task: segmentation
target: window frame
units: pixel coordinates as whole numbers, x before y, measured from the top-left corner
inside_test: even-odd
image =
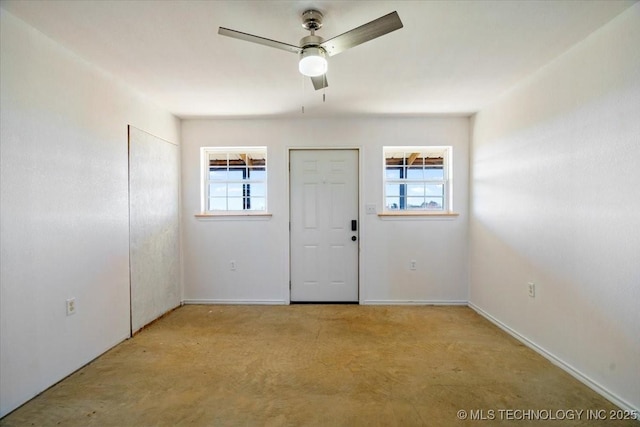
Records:
[[[240,215],[268,215],[268,151],[266,146],[227,146],[223,147],[201,147],[200,154],[200,162],[201,186],[200,190],[201,206],[201,213],[195,216],[217,216]],[[239,166],[235,169],[242,169],[242,179],[232,179],[227,175],[225,179],[213,180],[210,177],[211,168],[210,161],[210,154],[222,155],[226,155],[227,159],[226,169],[228,173],[233,166],[230,165],[230,156],[241,156],[249,153],[260,153],[264,155],[264,179],[254,180],[250,179],[250,170],[253,168],[247,164],[243,166]],[[256,210],[246,205],[251,203],[250,184],[262,184],[264,188],[264,209]],[[242,195],[238,197],[232,197],[232,199],[241,199],[242,209],[229,209],[229,201],[230,197],[228,192],[229,184],[242,184]],[[225,197],[211,197],[210,192],[211,184],[222,184],[226,185],[227,190]],[[211,209],[210,201],[213,199],[225,200],[226,209]]]
[[[452,146],[443,146],[383,146],[382,155],[382,205],[383,209],[380,215],[389,216],[429,216],[458,215],[453,210],[453,195],[452,188],[453,178],[452,174],[453,166]],[[410,179],[402,175],[409,165],[403,164],[395,168],[387,166],[387,153],[403,152],[403,159],[407,159],[411,153],[421,153],[437,155],[442,157],[442,163],[443,179],[429,179],[423,175],[422,179]],[[416,184],[425,186],[430,185],[443,185],[442,200],[442,207],[438,209],[429,209],[427,204],[421,208],[408,208],[406,204],[409,197],[406,193],[407,185]],[[398,197],[398,209],[389,209],[387,202],[388,197]],[[388,195],[388,185],[399,185],[398,195]],[[399,178],[388,179],[387,170],[399,169]],[[425,204],[428,196],[425,191],[423,198]],[[422,170],[428,167],[423,163]],[[433,196],[438,199],[441,196]]]

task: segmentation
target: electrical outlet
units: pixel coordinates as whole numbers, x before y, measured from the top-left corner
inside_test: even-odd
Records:
[[[416,270],[417,266],[417,261],[415,260],[411,260],[410,263],[410,270]]]
[[[69,316],[75,314],[76,310],[76,307],[75,298],[71,298],[66,300],[66,312],[67,316]]]
[[[366,210],[366,214],[375,214],[377,213],[376,206],[375,204],[368,204],[365,206]]]
[[[528,293],[529,297],[534,298],[535,298],[535,283],[531,282],[528,282],[527,287],[528,285]]]
[[[236,271],[236,264],[235,260],[231,260],[229,264],[230,266],[230,270],[232,271]]]

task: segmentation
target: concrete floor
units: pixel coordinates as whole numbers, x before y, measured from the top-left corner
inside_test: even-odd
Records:
[[[302,426],[440,426],[469,425],[639,426],[638,422],[602,420],[589,419],[587,411],[616,410],[612,404],[466,307],[319,305],[294,305],[290,306],[184,306],[166,316],[0,420],[1,426]],[[576,419],[537,421],[524,420],[533,416]],[[460,410],[466,411],[468,419],[458,419]]]

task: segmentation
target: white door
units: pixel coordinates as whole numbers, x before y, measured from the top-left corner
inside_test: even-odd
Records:
[[[358,183],[358,150],[291,150],[290,155],[290,215],[291,221],[290,242],[291,264],[291,293],[290,297],[292,302],[358,302],[358,254],[359,250]]]

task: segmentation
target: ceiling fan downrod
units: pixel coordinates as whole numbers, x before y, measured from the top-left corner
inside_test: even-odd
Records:
[[[318,48],[323,41],[323,38],[315,35],[315,31],[322,27],[322,21],[323,17],[322,13],[316,10],[307,10],[302,15],[302,27],[308,30],[311,34],[302,38],[299,43],[299,46],[303,49],[313,47]],[[323,53],[324,49],[322,49]]]

